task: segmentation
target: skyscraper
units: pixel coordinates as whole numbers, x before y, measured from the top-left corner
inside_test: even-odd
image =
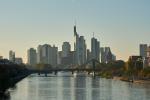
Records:
[[[49,64],[53,65],[51,66],[56,66],[57,62],[57,58],[58,48],[54,46],[52,48],[51,45],[47,44],[43,44],[45,45],[39,45],[38,48],[37,59],[38,63]]]
[[[76,26],[74,26],[74,35],[75,41],[74,45],[75,57],[75,64],[77,64],[81,65],[85,63],[86,61],[86,45],[85,41],[84,36],[80,36],[78,35],[76,30]]]
[[[11,50],[9,52],[9,59],[11,62],[15,62],[15,52]]]
[[[97,41],[97,39],[93,37],[91,40],[91,55],[93,59],[97,59],[99,62],[100,58],[100,43],[101,42]]]
[[[30,48],[27,52],[28,62],[28,64],[33,66],[37,64],[37,54],[35,49],[34,48]]]
[[[101,56],[101,63],[105,63],[105,51],[104,47],[102,47],[100,48]]]
[[[58,46],[57,48],[54,44],[53,47],[51,47],[52,52],[49,54],[53,56],[50,56],[50,63],[52,66],[56,66],[57,65],[57,61],[58,51]]]
[[[101,50],[101,62],[103,63],[107,63],[113,61],[117,60],[116,59],[116,56],[113,54],[112,53],[110,47],[102,47]]]
[[[89,49],[87,49],[87,61],[91,60],[91,53]]]
[[[62,57],[66,57],[70,55],[69,54],[71,51],[71,47],[69,42],[63,42],[62,49]]]
[[[140,56],[145,57],[147,57],[147,48],[148,48],[147,44],[140,44],[140,48],[139,46],[140,52]]]

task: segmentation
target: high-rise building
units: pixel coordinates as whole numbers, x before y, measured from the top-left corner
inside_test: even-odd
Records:
[[[70,46],[69,42],[63,42],[62,49],[62,57],[67,57],[69,54],[71,50],[71,46]]]
[[[37,48],[37,62],[38,64],[43,62],[42,59],[42,45],[39,45]]]
[[[15,62],[15,52],[11,50],[9,52],[9,59],[11,62]]]
[[[105,63],[105,48],[103,47],[100,48],[101,56],[101,63]]]
[[[35,49],[34,48],[30,48],[27,52],[28,60],[28,64],[33,66],[37,64],[37,54]]]
[[[145,57],[147,57],[147,48],[148,48],[147,44],[140,44],[140,49],[139,47],[140,51],[140,56]]]
[[[116,56],[113,54],[112,53],[110,47],[102,47],[101,50],[101,62],[103,63],[107,63],[113,61],[117,60],[116,59]]]
[[[58,65],[60,65],[62,61],[62,51],[58,51],[57,62]]]
[[[45,44],[44,45],[40,45],[38,46],[37,59],[38,63],[51,64],[52,66],[56,66],[57,64],[57,56],[58,48],[54,46],[52,48],[51,45]]]
[[[52,53],[51,51],[51,54],[49,54],[53,56],[50,56],[50,64],[54,66],[58,65],[57,64],[57,58],[58,54],[57,56],[58,52],[58,47],[54,47],[56,46],[54,44],[52,48],[51,46]]]
[[[77,64],[81,65],[85,63],[86,61],[86,45],[85,41],[84,36],[80,36],[78,35],[76,30],[76,26],[74,26],[74,35],[75,41],[74,45],[75,57],[75,64]]]
[[[100,58],[100,43],[101,42],[97,41],[97,39],[93,37],[91,40],[91,55],[93,59],[97,59],[99,62]]]
[[[91,53],[89,49],[87,49],[87,61],[91,60]]]

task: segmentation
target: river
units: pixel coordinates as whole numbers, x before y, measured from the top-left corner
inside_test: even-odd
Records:
[[[44,75],[39,76],[37,75],[31,75],[23,80],[17,84],[15,88],[9,90],[10,100],[150,100],[150,84],[138,84],[125,82],[117,80],[107,79],[98,77],[94,78],[91,76],[74,76],[70,73],[61,73],[61,72],[56,75],[50,74],[49,73],[48,77],[44,77]]]

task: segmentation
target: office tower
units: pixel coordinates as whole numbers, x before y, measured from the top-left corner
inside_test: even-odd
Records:
[[[101,62],[104,63],[109,63],[107,62],[115,61],[116,57],[114,54],[112,54],[110,47],[102,47],[101,50]]]
[[[87,49],[87,61],[91,60],[92,56],[91,58],[91,53],[89,49]]]
[[[42,45],[39,45],[37,48],[37,62],[38,64],[42,63]]]
[[[11,62],[15,62],[15,52],[11,50],[9,52],[9,59]]]
[[[140,51],[140,56],[145,57],[147,57],[147,47],[148,49],[147,44],[140,44],[140,49],[139,47]]]
[[[62,60],[62,51],[58,51],[57,62],[58,65],[60,65]]]
[[[18,57],[15,58],[15,63],[18,64],[23,64],[23,62],[22,58]]]
[[[85,41],[84,36],[80,36],[78,35],[76,30],[76,26],[74,26],[74,35],[75,41],[74,45],[75,57],[75,64],[77,64],[81,65],[85,63],[86,61],[86,45]]]
[[[105,47],[105,63],[111,62],[112,60],[112,55],[110,47]]]
[[[101,42],[97,41],[97,39],[93,37],[91,40],[91,53],[92,59],[95,59],[99,61],[100,59],[100,43]]]
[[[105,51],[104,47],[102,47],[100,48],[101,56],[101,63],[105,63]]]
[[[47,44],[43,44],[45,45],[40,45],[38,46],[37,59],[38,63],[49,64],[53,65],[51,66],[56,66],[57,64],[57,56],[58,48],[54,46],[52,48],[51,45]]]
[[[28,64],[33,66],[37,64],[37,54],[35,49],[34,48],[30,48],[27,52]]]
[[[51,54],[49,54],[53,56],[50,56],[50,63],[52,66],[56,66],[57,64],[57,59],[58,47],[54,47],[56,46],[54,44],[52,48],[51,46],[52,53],[51,51]]]
[[[62,57],[67,57],[69,54],[71,50],[71,46],[70,46],[69,42],[63,42],[62,49]]]

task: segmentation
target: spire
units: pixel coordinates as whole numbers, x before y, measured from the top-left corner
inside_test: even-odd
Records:
[[[76,21],[75,19],[74,31],[74,36],[77,35],[76,26]]]

